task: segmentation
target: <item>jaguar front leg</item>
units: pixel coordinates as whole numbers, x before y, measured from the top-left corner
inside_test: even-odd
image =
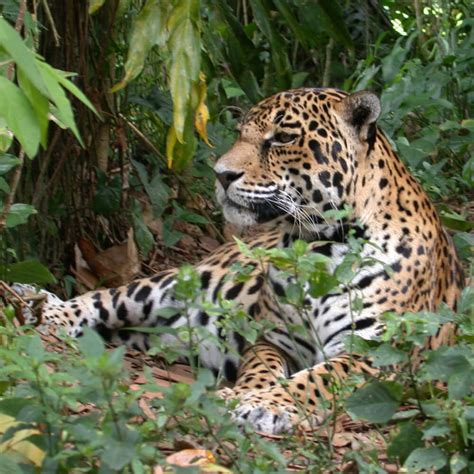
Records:
[[[270,434],[277,434],[293,431],[297,428],[304,429],[310,429],[321,424],[331,411],[327,410],[323,401],[331,402],[334,398],[334,387],[347,378],[350,372],[355,371],[359,373],[375,375],[376,371],[365,361],[354,355],[345,354],[316,365],[312,368],[299,371],[288,378],[271,384],[263,388],[256,388],[245,391],[237,396],[239,403],[232,413],[239,425],[250,423],[255,430]],[[257,375],[250,369],[245,377],[250,378]]]

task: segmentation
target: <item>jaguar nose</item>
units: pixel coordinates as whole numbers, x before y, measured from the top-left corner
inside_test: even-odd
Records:
[[[221,184],[223,186],[224,190],[227,190],[231,183],[235,181],[241,177],[244,173],[242,172],[239,173],[231,171],[225,171],[223,172],[216,172],[216,176],[218,180]]]

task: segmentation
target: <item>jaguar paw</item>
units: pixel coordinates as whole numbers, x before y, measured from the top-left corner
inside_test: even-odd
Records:
[[[246,424],[251,425],[256,431],[268,434],[275,435],[292,432],[296,426],[296,422],[295,415],[286,410],[258,404],[243,402],[233,410],[232,415],[237,424],[242,427]]]

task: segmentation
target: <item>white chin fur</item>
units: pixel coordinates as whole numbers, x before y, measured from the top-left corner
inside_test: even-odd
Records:
[[[223,209],[223,213],[226,220],[230,223],[240,226],[249,226],[257,224],[257,219],[256,221],[255,216],[240,209],[224,204]]]

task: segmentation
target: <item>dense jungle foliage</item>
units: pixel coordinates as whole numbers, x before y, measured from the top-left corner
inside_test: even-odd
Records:
[[[283,89],[302,87],[335,86],[347,91],[372,90],[381,97],[382,111],[379,123],[396,150],[435,202],[446,226],[450,229],[469,278],[472,273],[474,155],[474,7],[469,0],[289,0],[88,0],[0,0],[0,295],[11,281],[47,285],[63,298],[104,284],[112,286],[170,265],[193,262],[228,238],[229,232],[213,199],[213,161],[231,146],[240,117],[257,101]],[[145,365],[141,382],[131,386],[131,368],[121,347],[108,351],[97,334],[88,331],[82,339],[46,343],[32,330],[14,326],[15,309],[6,303],[0,313],[0,473],[59,472],[266,472],[439,472],[474,473],[474,356],[473,291],[467,287],[456,314],[442,307],[437,318],[427,313],[387,318],[387,335],[378,342],[354,341],[359,352],[367,353],[380,365],[405,364],[407,371],[390,380],[374,380],[354,391],[358,377],[338,389],[333,415],[317,432],[270,439],[236,429],[223,404],[210,390],[219,382],[209,371],[192,366],[193,381],[170,377],[177,383],[164,387],[153,378],[153,366]],[[456,321],[460,328],[456,344],[426,353],[419,367],[410,366],[410,353],[446,321]],[[182,268],[178,287],[183,301],[194,305],[200,286],[191,267]],[[205,309],[223,315],[224,329],[242,328],[246,317],[228,301],[220,301],[220,306]],[[319,271],[318,278],[348,282],[362,263],[354,240],[349,264],[335,276]],[[294,247],[283,258],[300,275],[313,276],[303,258],[304,249]],[[171,451],[204,449],[203,466],[189,466],[193,462],[166,458]],[[179,335],[189,342],[189,360],[206,334],[189,333]],[[181,355],[157,345],[153,352],[163,354],[170,365]],[[242,335],[254,342],[265,327],[255,324]],[[239,268],[236,278],[245,278],[245,269]]]

